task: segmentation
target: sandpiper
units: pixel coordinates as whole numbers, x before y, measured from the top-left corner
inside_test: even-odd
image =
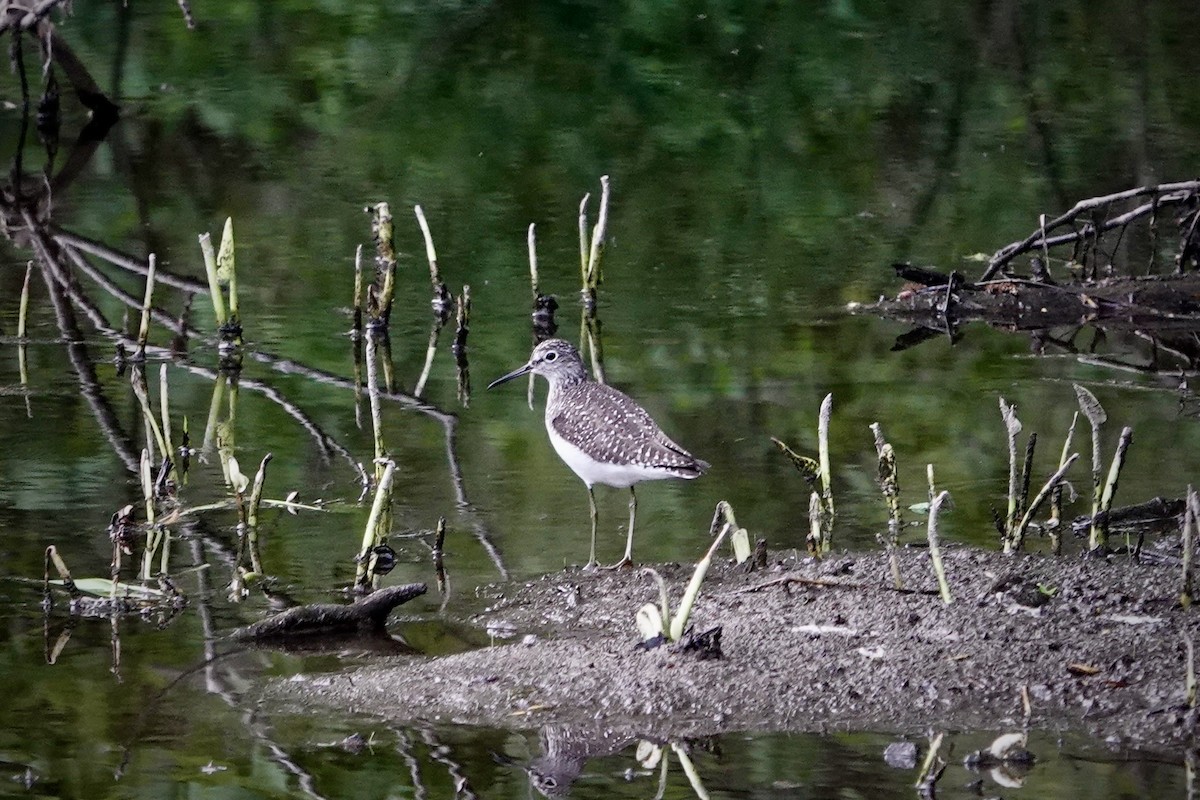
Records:
[[[545,411],[545,423],[552,445],[562,459],[585,484],[588,489],[591,519],[591,547],[587,569],[596,567],[596,533],[598,516],[593,489],[595,483],[630,489],[628,536],[624,556],[613,568],[632,565],[631,552],[636,511],[635,483],[670,478],[694,479],[704,473],[711,465],[694,457],[664,434],[645,409],[621,391],[590,379],[577,349],[564,339],[550,339],[537,344],[526,364],[492,382],[490,388],[531,372],[547,378],[549,389]]]

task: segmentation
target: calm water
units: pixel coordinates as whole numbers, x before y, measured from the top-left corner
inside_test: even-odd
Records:
[[[272,452],[266,495],[331,501],[324,513],[264,514],[262,556],[274,598],[325,601],[349,581],[366,514],[353,462],[371,459],[371,430],[356,423],[349,338],[354,247],[371,242],[366,204],[390,201],[402,256],[392,340],[397,386],[412,392],[423,366],[429,327],[428,274],[412,205],[425,207],[448,285],[471,285],[470,402],[461,402],[446,330],[424,394],[434,414],[395,402],[384,406],[385,440],[397,463],[393,582],[432,581],[428,532],[445,515],[451,590],[409,604],[394,629],[426,653],[449,652],[487,642],[467,625],[477,584],[552,571],[587,557],[587,493],[546,442],[539,389],[531,412],[521,380],[487,393],[485,383],[525,361],[530,339],[525,227],[536,222],[542,289],[560,298],[560,334],[579,339],[577,206],[607,173],[614,189],[599,308],[608,379],[642,401],[675,439],[714,465],[702,481],[648,485],[639,494],[637,558],[690,561],[700,554],[714,503],[728,499],[742,523],[776,550],[803,547],[807,498],[800,478],[769,441],[773,435],[812,455],[820,398],[834,393],[832,448],[840,546],[872,547],[883,520],[868,424],[880,422],[899,455],[905,504],[924,500],[926,463],[956,498],[946,536],[994,547],[991,508],[1005,502],[1007,456],[997,397],[1017,403],[1025,428],[1041,435],[1036,474],[1051,472],[1075,406],[1072,382],[1088,385],[1107,409],[1106,453],[1125,424],[1135,431],[1117,502],[1178,495],[1200,472],[1195,413],[1181,413],[1176,375],[1142,370],[1152,353],[1138,336],[1108,335],[1087,359],[1053,348],[1036,358],[1026,337],[973,326],[955,346],[942,338],[892,353],[904,325],[844,314],[845,305],[897,290],[887,265],[899,259],[977,273],[972,254],[993,251],[1079,198],[1196,173],[1200,100],[1191,72],[1197,12],[1172,5],[1045,3],[1033,5],[822,3],[786,11],[769,4],[618,8],[605,4],[446,4],[429,8],[209,2],[198,9],[200,28],[186,31],[175,5],[78,4],[60,31],[103,89],[122,103],[124,117],[52,202],[58,228],[203,281],[197,234],[235,218],[247,344],[341,381],[246,359],[231,425],[244,470]],[[0,784],[0,792],[52,797],[281,796],[361,797],[450,795],[458,771],[480,796],[529,796],[524,765],[539,754],[537,732],[386,728],[372,718],[272,717],[255,710],[256,682],[302,669],[338,669],[366,657],[233,654],[204,667],[210,638],[261,616],[271,605],[262,591],[232,603],[228,589],[237,555],[233,511],[204,512],[175,527],[170,563],[190,606],[169,622],[121,620],[119,658],[108,621],[69,620],[62,604],[45,620],[40,607],[44,548],[55,543],[78,578],[108,574],[110,515],[141,495],[125,454],[139,452],[146,436],[128,379],[116,376],[112,343],[79,314],[82,343],[68,349],[41,278],[34,274],[24,385],[15,334],[28,242],[0,244],[0,631],[0,674],[11,688],[0,703],[3,774],[37,780]],[[909,795],[913,774],[882,765],[882,734],[732,737],[693,745],[696,770],[713,796]],[[1183,797],[1183,766],[1040,736],[1029,796]],[[200,439],[213,401],[215,351],[193,342],[188,360],[167,362],[173,425]],[[659,774],[638,764],[634,744],[587,761],[575,796],[651,796]],[[626,494],[599,488],[602,560],[616,559],[623,544]],[[216,502],[227,494],[213,453],[179,491],[186,506]],[[87,118],[61,74],[63,121],[57,175]],[[0,115],[0,149],[10,159],[18,148],[19,114]],[[110,323],[122,325],[122,303],[79,277]],[[673,756],[665,796],[691,796],[688,780]],[[212,311],[203,295],[190,307],[191,324],[211,332]],[[141,279],[104,267],[113,282],[140,297]],[[178,316],[184,295],[162,290],[155,303]],[[354,731],[372,741],[355,754],[337,744]],[[957,756],[987,743],[983,733],[956,740]],[[23,155],[26,170],[41,170],[46,155],[36,146]],[[960,787],[974,778],[952,767],[946,784]],[[166,347],[171,334],[155,325],[150,340]]]

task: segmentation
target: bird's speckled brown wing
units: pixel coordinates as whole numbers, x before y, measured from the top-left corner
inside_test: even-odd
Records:
[[[602,463],[617,464],[635,463],[642,466],[667,470],[681,477],[695,477],[703,473],[710,465],[697,459],[663,433],[647,412],[627,395],[610,386],[589,381],[565,388],[557,399],[555,412],[550,418],[550,423],[557,434],[573,444],[591,458]]]

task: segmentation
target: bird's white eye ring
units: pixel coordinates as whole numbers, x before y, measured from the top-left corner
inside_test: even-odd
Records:
[[[545,355],[544,360],[548,362],[556,361],[558,355],[556,351],[551,350]]]

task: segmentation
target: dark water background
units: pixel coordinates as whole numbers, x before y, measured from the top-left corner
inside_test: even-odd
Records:
[[[1087,385],[1107,408],[1109,453],[1123,424],[1135,429],[1118,503],[1180,495],[1200,466],[1195,416],[1181,412],[1176,375],[1142,371],[1150,352],[1136,336],[1111,335],[1096,343],[1096,357],[1031,352],[1030,337],[980,327],[897,354],[890,349],[905,327],[842,311],[898,288],[887,265],[901,259],[977,274],[976,253],[991,253],[1081,197],[1195,175],[1200,141],[1200,89],[1193,77],[1199,14],[1190,4],[1049,2],[736,4],[208,2],[196,6],[199,29],[187,31],[174,3],[78,3],[60,30],[123,115],[73,185],[54,196],[56,225],[202,281],[197,235],[234,217],[247,345],[343,377],[351,375],[350,307],[355,246],[371,242],[365,204],[391,202],[402,256],[392,339],[398,384],[411,391],[423,363],[429,323],[427,270],[412,205],[425,207],[447,283],[472,287],[471,402],[460,404],[446,335],[424,397],[454,418],[459,484],[454,483],[440,419],[394,403],[385,406],[386,443],[398,462],[395,527],[401,562],[388,582],[432,581],[427,533],[445,515],[452,591],[407,605],[395,630],[434,654],[487,641],[461,625],[476,607],[473,587],[506,575],[518,580],[582,561],[587,551],[587,494],[546,442],[539,401],[530,412],[521,381],[485,394],[484,384],[525,361],[530,339],[525,227],[536,222],[543,290],[559,295],[561,334],[578,340],[578,203],[607,173],[614,189],[599,308],[609,380],[641,399],[672,436],[714,466],[700,482],[647,485],[639,495],[638,560],[693,560],[702,551],[713,504],[728,499],[743,524],[777,551],[803,547],[807,491],[770,436],[814,454],[817,406],[833,392],[832,452],[840,547],[872,547],[883,521],[868,423],[879,421],[898,452],[905,505],[924,500],[926,463],[956,499],[943,531],[950,539],[995,547],[991,515],[1007,490],[1007,451],[996,399],[1004,395],[1043,438],[1036,472],[1049,474],[1076,405],[1071,383]],[[523,771],[494,762],[493,752],[524,762],[537,753],[537,735],[443,727],[394,731],[367,718],[264,717],[253,706],[255,680],[303,669],[336,669],[359,659],[244,653],[202,669],[206,637],[260,617],[265,597],[228,602],[235,515],[210,512],[180,529],[171,560],[192,605],[166,628],[126,619],[116,675],[108,623],[82,619],[52,666],[44,654],[67,623],[61,607],[44,626],[38,585],[45,546],[56,543],[78,577],[108,574],[108,517],[141,492],[85,400],[41,281],[33,280],[27,391],[21,386],[14,333],[28,247],[7,239],[0,247],[0,669],[0,758],[5,776],[37,775],[33,788],[3,782],[0,793],[54,797],[399,797],[452,794],[451,760],[482,796],[529,796]],[[301,601],[324,601],[349,580],[366,514],[349,461],[329,454],[255,380],[292,403],[358,461],[371,459],[371,431],[355,426],[353,391],[247,360],[237,404],[236,443],[244,467],[273,452],[266,494],[344,500],[320,515],[266,514],[262,558],[283,591]],[[713,797],[908,795],[913,775],[881,766],[886,734],[726,737],[694,760]],[[1027,795],[1070,797],[1181,797],[1184,771],[1090,743],[1040,737]],[[111,342],[84,326],[87,356],[127,438],[140,449],[144,430],[127,380],[115,375]],[[627,752],[591,762],[575,796],[651,796],[656,785]],[[214,382],[173,362],[167,367],[175,425],[203,430]],[[615,560],[624,539],[625,493],[600,488],[601,559]],[[193,505],[226,495],[215,458],[194,468],[180,496]],[[9,105],[0,114],[0,154],[13,158],[21,116]],[[64,91],[64,142],[84,126],[85,111]],[[376,738],[354,756],[332,745],[352,731]],[[124,307],[80,278],[116,325]],[[192,307],[193,325],[214,327],[203,296]],[[666,796],[691,796],[677,764]],[[190,360],[211,368],[217,354],[193,343]],[[959,738],[959,755],[988,741],[983,732]],[[1146,269],[1137,241],[1116,255]],[[178,315],[182,296],[164,292],[155,301]],[[0,83],[5,101],[20,102],[13,76]],[[114,273],[115,281],[140,297],[141,280]],[[41,169],[37,149],[25,152],[26,170]]]

